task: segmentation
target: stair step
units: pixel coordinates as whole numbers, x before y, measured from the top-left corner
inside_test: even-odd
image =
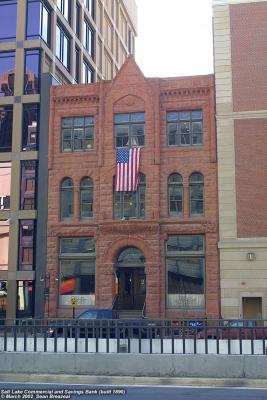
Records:
[[[140,310],[122,310],[118,311],[118,318],[121,319],[141,319],[142,317],[142,311]]]

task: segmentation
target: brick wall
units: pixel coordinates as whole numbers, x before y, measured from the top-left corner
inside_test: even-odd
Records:
[[[232,66],[233,98],[233,105],[234,111],[242,111],[262,109],[267,109],[267,94],[265,81],[267,81],[266,54],[267,32],[267,1],[248,4],[238,4],[230,5],[231,48]]]
[[[48,268],[51,272],[58,270],[58,238],[64,236],[94,236],[96,240],[96,308],[110,308],[114,299],[115,267],[115,260],[121,250],[128,246],[133,246],[142,250],[145,257],[146,287],[146,304],[148,317],[160,317],[189,315],[215,317],[219,316],[219,272],[217,242],[218,238],[217,209],[216,153],[214,111],[214,76],[161,79],[146,79],[130,56],[113,82],[104,81],[91,85],[67,85],[53,88],[51,94],[51,114],[49,140],[49,210],[48,225]],[[113,134],[113,116],[115,112],[134,112],[145,111],[145,145],[141,153],[141,170],[146,176],[146,216],[144,220],[113,220],[113,177],[115,173],[115,154]],[[197,311],[167,310],[165,302],[166,293],[165,250],[165,241],[170,233],[191,234],[195,233],[204,234],[206,238],[206,270],[205,274],[206,310]],[[204,146],[181,148],[171,148],[167,146],[166,123],[166,111],[171,110],[181,110],[202,109],[204,118]],[[95,115],[95,133],[94,150],[89,153],[61,153],[61,117],[80,115]],[[201,172],[205,179],[205,218],[193,218],[189,216],[189,198],[188,179],[192,172]],[[168,209],[167,178],[172,171],[182,174],[184,185],[184,213],[182,218],[168,218]],[[75,207],[73,220],[67,223],[60,221],[59,211],[59,185],[64,176],[72,177],[74,184]],[[84,176],[91,176],[94,183],[94,213],[92,221],[86,222],[79,221],[79,181]],[[50,295],[50,316],[69,316],[71,311],[57,306],[58,286],[57,281],[51,282]]]
[[[247,119],[245,120],[235,120],[235,146],[236,168],[236,191],[237,213],[237,229],[238,237],[267,237],[267,202],[266,204],[267,192],[266,178],[267,174],[267,142],[266,138],[267,126],[267,119]]]

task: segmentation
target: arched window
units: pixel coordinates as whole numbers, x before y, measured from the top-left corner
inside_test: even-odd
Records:
[[[139,175],[138,184],[136,192],[116,192],[114,184],[114,215],[115,219],[130,218],[145,218],[145,200],[146,182],[146,178],[144,174],[140,173]]]
[[[74,204],[74,200],[73,183],[71,178],[64,178],[61,184],[61,189],[60,187],[61,193],[61,220],[71,218],[73,217]]]
[[[181,216],[183,211],[183,180],[181,175],[177,173],[174,173],[169,176],[168,182],[168,186],[169,208],[169,216]]]
[[[85,177],[81,179],[80,186],[80,218],[88,218],[93,217],[93,182],[91,178],[89,177]]]
[[[193,173],[190,177],[189,181],[190,195],[190,215],[193,216],[199,216],[204,215],[204,178],[202,174],[200,173]]]

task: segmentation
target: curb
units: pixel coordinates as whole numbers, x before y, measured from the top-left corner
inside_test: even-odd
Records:
[[[0,374],[0,382],[4,383],[5,382],[9,383],[13,382],[26,384],[27,383],[45,383],[75,385],[83,384],[92,385],[110,385],[123,386],[127,385],[144,386],[154,385],[177,386],[193,386],[232,387],[263,388],[267,388],[267,379],[241,379],[233,378],[229,379],[215,378],[201,378],[187,377],[189,378],[143,377],[117,376],[98,376],[76,375],[70,375],[31,374],[12,374]]]

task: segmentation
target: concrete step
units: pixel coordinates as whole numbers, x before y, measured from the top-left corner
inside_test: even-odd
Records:
[[[141,319],[142,317],[142,310],[118,310],[118,318],[121,319]]]

